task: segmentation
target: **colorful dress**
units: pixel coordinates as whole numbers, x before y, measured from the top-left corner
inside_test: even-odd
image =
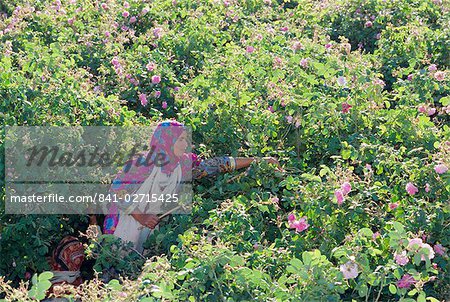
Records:
[[[149,147],[150,151],[138,154],[128,161],[113,181],[109,192],[116,195],[123,200],[124,194],[145,194],[154,193],[158,196],[177,193],[181,183],[190,181],[190,176],[194,179],[198,179],[208,175],[213,175],[217,173],[235,170],[235,159],[231,157],[217,157],[205,160],[199,159],[195,153],[183,153],[177,157],[174,150],[183,134],[187,130],[184,125],[175,121],[166,121],[158,124],[152,136]],[[125,198],[125,202],[116,202],[112,204],[104,222],[104,234],[114,234],[126,242],[133,242],[135,249],[139,252],[143,250],[143,244],[150,232],[149,228],[142,226],[130,213],[161,213],[162,209],[157,203],[129,203]],[[156,165],[157,159],[161,155],[167,160],[165,165]],[[148,211],[148,206],[152,206],[152,211]]]
[[[200,159],[194,153],[192,172],[192,177],[194,180],[209,176],[214,176],[220,173],[224,173],[234,171],[236,166],[234,158],[229,156],[214,157],[207,159]],[[123,181],[123,170],[113,182],[110,192],[118,193],[119,192],[128,192],[133,191],[136,187],[133,182]],[[103,233],[108,234],[113,234],[118,223],[120,215],[113,210],[105,218],[103,228]]]

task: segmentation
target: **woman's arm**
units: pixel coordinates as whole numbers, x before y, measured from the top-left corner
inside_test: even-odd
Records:
[[[250,166],[252,162],[256,160],[260,160],[260,158],[250,157],[247,158],[243,157],[237,157],[239,158],[235,158],[236,164],[236,169],[239,169],[244,168]],[[273,157],[263,157],[262,160],[264,160],[268,162],[268,163],[275,164],[279,170],[283,170],[282,169],[277,159]]]
[[[239,157],[235,158],[227,156],[220,157],[216,157],[202,160],[200,164],[194,167],[193,168],[193,178],[198,179],[207,176],[215,175],[219,173],[224,173],[232,171],[250,166],[253,161],[258,160],[265,160],[269,163],[276,164],[278,171],[283,171],[277,159],[270,157],[259,158],[251,157]]]

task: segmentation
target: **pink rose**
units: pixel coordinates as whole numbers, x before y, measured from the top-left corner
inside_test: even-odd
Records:
[[[341,104],[342,106],[342,112],[344,113],[348,113],[349,111],[352,107],[351,105],[346,102],[345,102]]]
[[[247,46],[246,48],[246,52],[249,53],[253,53],[255,49],[254,48],[253,46]]]
[[[291,116],[287,116],[285,117],[288,123],[292,123],[293,119],[293,117]]]
[[[367,21],[365,24],[365,27],[370,28],[368,27],[372,27],[373,23],[371,21]]]
[[[115,56],[111,61],[112,65],[116,67],[116,66],[120,65],[120,64],[117,58]]]
[[[427,192],[427,194],[430,190],[430,185],[427,183],[426,182],[425,188],[425,192]]]
[[[409,259],[406,251],[402,251],[401,254],[394,253],[394,258],[396,263],[402,266],[406,265],[409,261]]]
[[[340,270],[343,274],[344,275],[344,279],[355,279],[359,274],[358,266],[356,262],[352,261],[348,261],[348,262],[342,265],[340,265]]]
[[[438,71],[434,74],[434,78],[438,81],[443,81],[445,78],[445,73],[442,71]]]
[[[159,98],[161,94],[161,91],[155,91],[154,94],[155,98]]]
[[[344,201],[344,196],[343,192],[339,189],[337,190],[335,190],[334,194],[337,200],[338,205],[341,205]]]
[[[102,9],[107,10],[108,8],[107,4],[105,3],[101,3],[101,5]]]
[[[304,68],[307,68],[308,66],[308,59],[306,58],[302,58],[300,62],[300,66]]]
[[[397,208],[398,207],[398,203],[389,203],[389,206],[390,210],[393,210]]]
[[[139,99],[140,101],[142,106],[146,106],[148,103],[148,101],[145,94],[141,94],[139,95]]]
[[[436,254],[443,256],[445,255],[445,251],[444,247],[440,244],[435,244],[433,248]]]
[[[288,222],[292,222],[296,220],[296,219],[295,215],[291,213],[291,214],[288,215]]]
[[[437,68],[436,64],[432,64],[428,67],[428,71],[431,72],[438,70],[437,69]]]
[[[292,49],[295,50],[299,50],[304,49],[303,45],[298,41],[295,41],[293,44]]]
[[[301,232],[305,230],[309,227],[309,224],[307,222],[306,217],[303,217],[298,220],[295,220],[289,223],[289,227],[291,228],[295,228],[297,233]]]
[[[401,279],[397,281],[397,284],[398,288],[409,288],[417,282],[412,276],[408,274],[404,274]]]
[[[157,39],[161,37],[162,28],[161,28],[157,27],[159,28],[154,28],[153,30],[153,34],[156,39],[157,37]]]
[[[341,188],[343,195],[347,195],[351,190],[351,184],[348,182],[344,182],[341,186]]]
[[[436,113],[436,108],[429,108],[427,112],[427,115],[430,116],[431,116]]]
[[[418,193],[418,188],[413,184],[410,182],[408,182],[406,186],[406,191],[411,195],[416,195],[414,194]]]
[[[122,14],[123,17],[126,18],[129,16],[129,12],[128,11],[124,11]]]
[[[153,84],[157,84],[160,83],[161,79],[159,75],[156,75],[152,76],[151,80]]]
[[[163,109],[167,109],[168,106],[166,101],[163,101],[162,103],[162,107]]]
[[[134,16],[132,16],[129,21],[130,24],[135,23],[137,20],[138,19]]]
[[[439,164],[435,166],[434,169],[436,173],[441,174],[446,173],[448,171],[448,167],[444,164]]]

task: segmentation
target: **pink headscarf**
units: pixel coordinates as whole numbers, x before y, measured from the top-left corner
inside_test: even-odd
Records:
[[[162,121],[156,128],[151,139],[150,146],[150,150],[142,154],[138,154],[130,160],[126,162],[122,170],[115,178],[110,189],[110,193],[116,193],[122,190],[126,190],[130,194],[140,187],[151,173],[154,166],[155,158],[161,153],[165,155],[164,159],[164,163],[161,167],[161,171],[166,174],[172,173],[179,163],[182,170],[183,179],[185,179],[186,175],[191,172],[193,165],[198,165],[198,158],[196,154],[192,153],[185,153],[179,157],[174,154],[173,147],[178,138],[183,132],[188,130],[183,124],[175,121]],[[109,234],[113,234],[119,219],[118,209],[116,205],[112,204],[109,214],[106,217],[104,223],[104,233]],[[147,158],[152,150],[153,152],[147,160]]]

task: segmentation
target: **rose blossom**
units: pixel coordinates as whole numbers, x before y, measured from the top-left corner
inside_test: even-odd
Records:
[[[286,119],[288,123],[292,123],[293,117],[291,116],[286,116]]]
[[[342,76],[340,76],[339,78],[338,76],[337,83],[341,86],[345,86],[347,83],[346,78]]]
[[[152,76],[151,80],[153,84],[157,84],[160,83],[161,79],[159,75],[156,75]]]
[[[444,247],[440,244],[435,244],[433,248],[435,253],[439,255],[443,256],[445,255],[445,251]]]
[[[408,274],[404,274],[402,278],[401,279],[397,281],[397,284],[398,288],[409,288],[417,282],[412,276]]]
[[[349,111],[352,107],[351,105],[346,102],[345,102],[343,103],[342,104],[342,112],[344,113],[348,113]]]
[[[291,228],[295,228],[297,233],[301,232],[305,230],[309,227],[309,224],[307,222],[306,217],[303,217],[298,220],[296,220],[289,222],[289,227]]]
[[[398,203],[389,203],[389,206],[390,210],[393,210],[397,208],[398,207]]]
[[[351,190],[351,184],[348,182],[344,182],[341,186],[341,188],[343,195],[347,195]]]
[[[340,265],[340,270],[343,274],[345,279],[353,279],[357,277],[359,275],[358,268],[357,264],[353,261],[349,261],[342,265]]]
[[[338,205],[341,205],[342,204],[344,200],[344,196],[341,190],[339,189],[337,190],[335,190],[334,194],[337,200]]]
[[[148,103],[148,101],[145,94],[141,94],[139,95],[139,99],[140,101],[142,106],[146,106]]]
[[[425,192],[429,193],[428,192],[430,191],[430,187],[429,183],[426,183],[425,188]]]
[[[441,174],[446,173],[448,171],[448,167],[444,164],[439,164],[435,166],[434,169],[436,173]]]
[[[407,257],[407,253],[406,251],[402,251],[400,254],[394,253],[394,258],[396,263],[402,266],[406,265],[409,261],[409,258]]]
[[[434,74],[434,78],[438,81],[443,81],[445,78],[445,73],[442,71],[438,71]]]
[[[304,48],[302,44],[298,41],[295,41],[293,44],[292,49],[295,50],[300,50]]]
[[[437,69],[437,68],[436,64],[432,64],[428,67],[428,71],[431,72],[438,70]]]
[[[304,68],[307,68],[308,66],[308,59],[306,58],[302,58],[300,62],[300,66]]]
[[[406,186],[406,190],[410,195],[414,195],[418,192],[418,188],[413,184],[410,182],[408,182]]]
[[[168,107],[167,103],[168,102],[164,101],[162,103],[162,108],[165,109]]]
[[[291,213],[291,214],[288,215],[288,222],[290,223],[296,220],[296,219],[295,215]]]
[[[407,249],[412,251],[417,252],[424,248],[428,250],[428,255],[427,255],[430,260],[434,258],[435,254],[434,250],[433,249],[429,244],[425,243],[423,243],[422,239],[418,238],[414,238],[410,240],[409,241],[407,248]],[[425,255],[422,255],[421,260],[424,261],[425,261]]]

